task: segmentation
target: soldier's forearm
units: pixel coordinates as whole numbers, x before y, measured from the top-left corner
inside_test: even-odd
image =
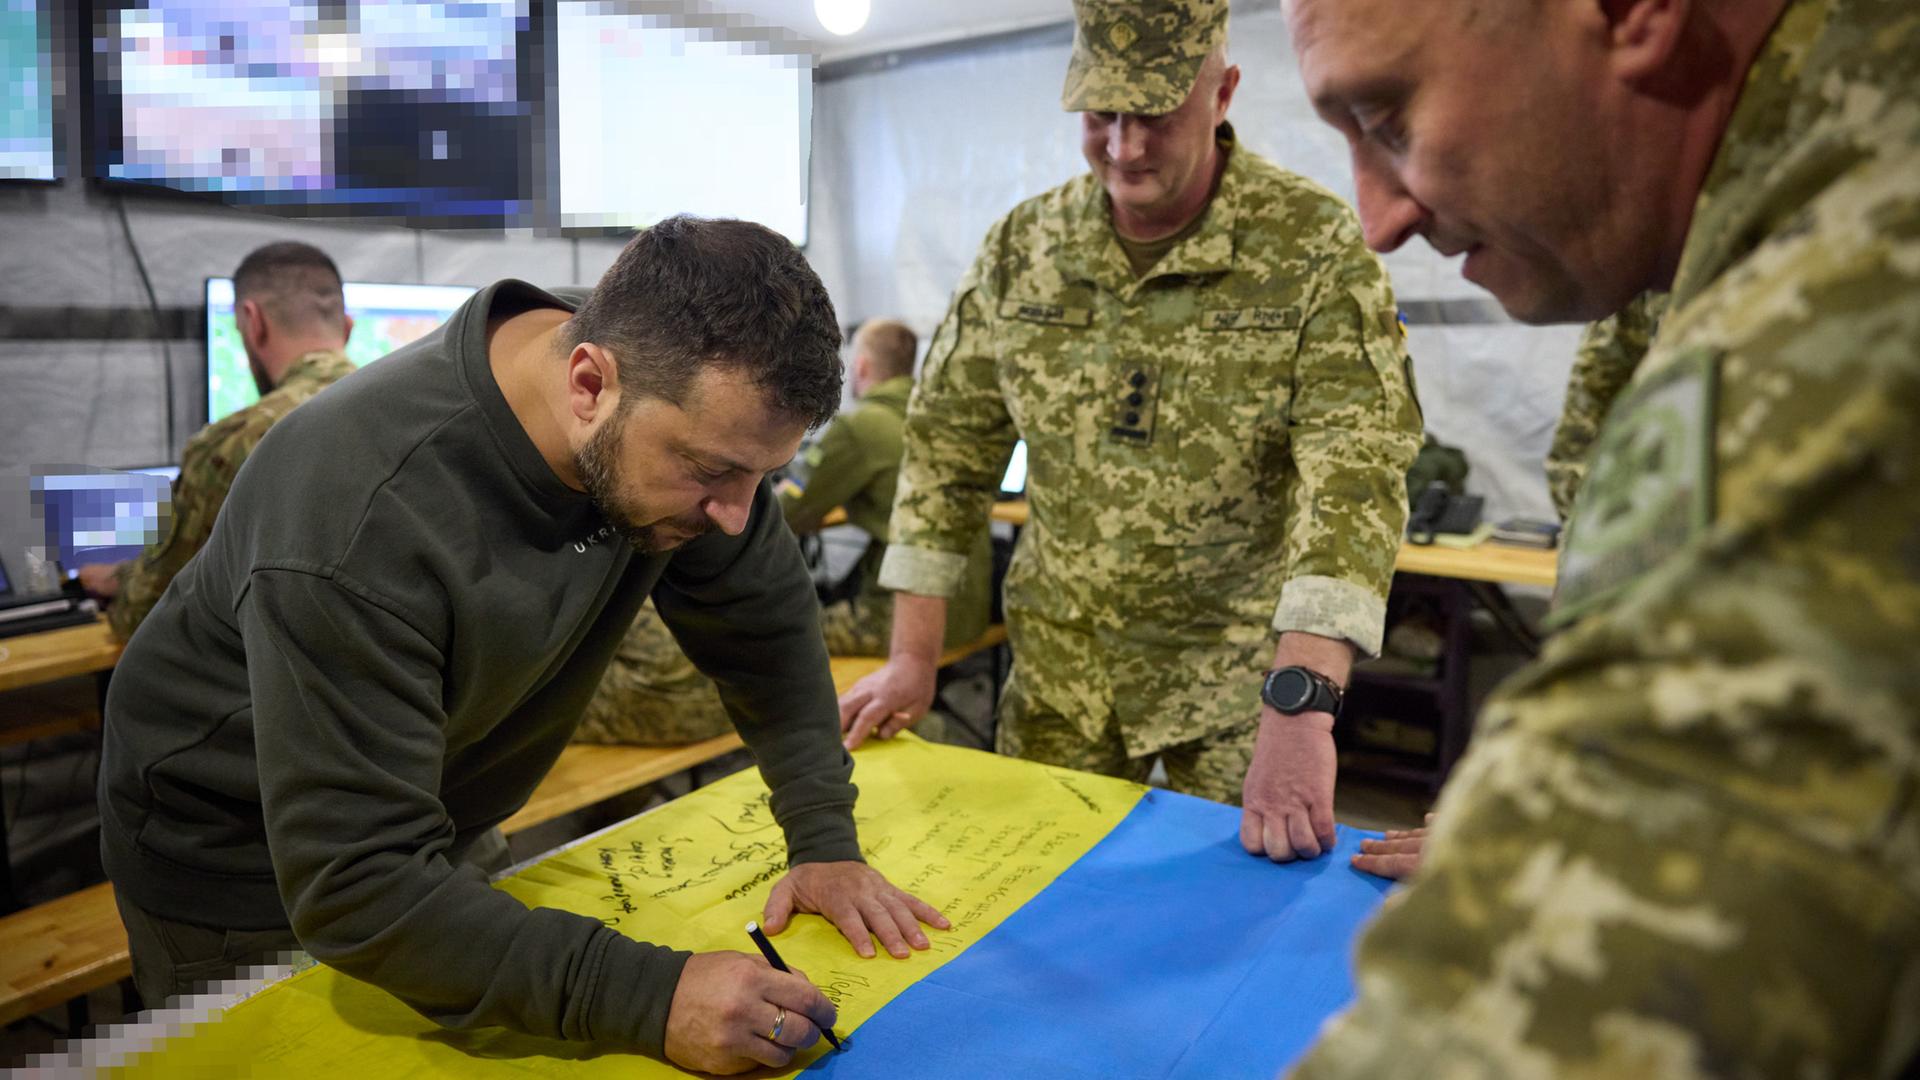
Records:
[[[937,665],[944,637],[948,600],[943,597],[901,592],[894,594],[890,656],[893,660],[908,659],[922,661],[931,666]]]
[[[1353,646],[1344,640],[1333,639],[1307,632],[1292,631],[1281,634],[1275,653],[1274,667],[1303,666],[1324,675],[1343,688],[1348,685],[1355,654]]]

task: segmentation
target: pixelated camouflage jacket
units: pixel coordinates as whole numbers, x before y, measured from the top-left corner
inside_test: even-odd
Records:
[[[1602,429],[1573,517],[1556,604],[1571,623],[1486,708],[1476,740],[1443,794],[1417,882],[1394,897],[1359,947],[1359,1000],[1299,1072],[1303,1077],[1390,1076],[1909,1077],[1920,1063],[1920,501],[1920,11],[1908,0],[1803,0],[1788,6],[1749,76],[1696,206],[1668,313],[1648,355]]]
[[[1094,735],[1114,717],[1133,756],[1251,722],[1258,715],[1257,674],[1271,665],[1275,631],[1308,631],[1378,653],[1389,581],[1406,513],[1404,477],[1423,430],[1387,273],[1364,245],[1352,209],[1318,187],[1234,146],[1224,130],[1229,160],[1202,227],[1137,280],[1113,232],[1106,194],[1090,173],[1022,204],[991,228],[934,338],[908,414],[906,447],[882,584],[897,590],[945,596],[954,590],[970,535],[985,516],[1015,439],[1028,443],[1030,518],[1004,585],[1004,600],[1017,667],[1026,691]]]
[[[206,542],[238,470],[266,432],[294,408],[355,369],[342,352],[319,351],[302,355],[287,371],[280,385],[253,404],[216,421],[194,435],[183,448],[179,473],[173,484],[170,521],[165,535],[119,569],[119,588],[107,611],[110,627],[119,640],[127,640],[156,604],[169,583]]]
[[[1566,397],[1545,465],[1550,492],[1557,513],[1563,523],[1570,517],[1575,496],[1584,478],[1589,451],[1610,408],[1644,358],[1669,301],[1666,293],[1642,293],[1616,315],[1590,325],[1584,333],[1570,374]]]

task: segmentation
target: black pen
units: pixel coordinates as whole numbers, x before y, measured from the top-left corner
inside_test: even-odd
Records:
[[[770,965],[777,970],[784,973],[791,973],[791,970],[778,954],[773,945],[755,921],[751,921],[746,924],[746,930]],[[843,1045],[830,1029],[821,1029],[822,1034],[837,1052],[844,1049]]]

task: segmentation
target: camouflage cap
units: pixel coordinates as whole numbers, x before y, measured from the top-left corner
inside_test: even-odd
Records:
[[[1229,0],[1073,0],[1076,22],[1074,45],[1062,95],[1064,110],[1156,115],[1172,112],[1182,104],[1191,91],[1206,54],[1226,40]]]

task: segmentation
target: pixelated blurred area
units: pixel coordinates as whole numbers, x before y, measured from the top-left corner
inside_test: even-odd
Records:
[[[535,111],[522,58],[531,52],[529,0],[345,0],[289,5],[266,0],[127,0],[94,5],[92,46],[97,176],[104,179],[216,194],[228,201],[281,211],[333,216],[400,217],[425,225],[531,225],[532,172],[526,151],[533,144]]]
[[[31,470],[28,485],[28,507],[44,545],[28,547],[30,553],[71,573],[85,565],[118,563],[138,556],[144,547],[159,540],[166,528],[171,506],[171,470],[163,468],[132,472],[79,466],[73,467],[42,467]]]
[[[60,74],[52,59],[57,55],[53,19],[47,0],[0,0],[0,147],[0,179],[52,181],[61,177],[59,154],[60,126],[55,121],[63,95]]]

